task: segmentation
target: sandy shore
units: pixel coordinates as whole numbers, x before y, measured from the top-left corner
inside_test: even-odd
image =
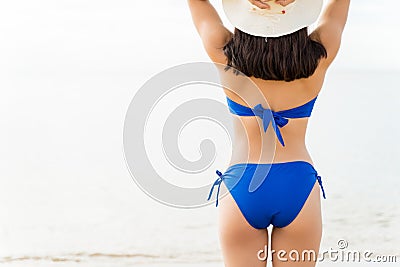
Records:
[[[92,261],[88,262],[59,262],[37,261],[14,261],[16,262],[4,263],[0,263],[1,267],[56,267],[69,267],[73,266],[82,267],[111,267],[109,266],[118,267],[136,266],[147,267],[224,267],[223,263],[214,262],[212,263],[154,263],[148,264],[144,263],[122,262],[99,261],[93,262]],[[331,267],[335,266],[346,267],[362,267],[366,266],[371,267],[391,267],[398,266],[398,263],[369,263],[365,262],[361,263],[332,262],[322,263],[317,264],[317,267]],[[269,262],[267,267],[272,267],[271,263]]]

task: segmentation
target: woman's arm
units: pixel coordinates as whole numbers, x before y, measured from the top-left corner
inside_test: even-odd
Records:
[[[321,18],[316,29],[312,34],[323,44],[327,51],[328,55],[326,62],[328,67],[336,56],[340,47],[342,35],[348,16],[349,8],[350,4],[350,0],[330,0],[327,5],[321,16]]]
[[[190,8],[194,24],[202,40],[205,49],[210,58],[215,62],[226,63],[225,57],[223,53],[223,48],[230,39],[233,34],[226,28],[225,28],[216,10],[208,0],[188,0],[189,8]]]

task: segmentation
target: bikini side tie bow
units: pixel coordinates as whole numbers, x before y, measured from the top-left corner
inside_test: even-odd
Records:
[[[214,190],[214,187],[217,186],[216,203],[216,207],[217,207],[219,203],[218,201],[220,190],[221,183],[223,182],[224,177],[222,173],[218,170],[216,170],[216,174],[219,176],[215,182],[214,183],[212,187],[207,200],[209,201],[211,198],[212,194]]]

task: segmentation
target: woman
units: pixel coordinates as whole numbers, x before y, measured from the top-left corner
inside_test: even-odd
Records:
[[[327,70],[336,56],[341,42],[341,37],[347,18],[350,0],[329,0],[314,31],[308,35],[307,26],[293,30],[297,25],[280,25],[280,20],[275,17],[288,15],[291,7],[305,5],[301,11],[305,16],[322,4],[322,0],[272,1],[250,0],[255,13],[263,15],[265,11],[270,13],[266,18],[274,20],[275,26],[271,27],[251,28],[252,22],[247,25],[239,25],[242,20],[237,16],[244,0],[223,0],[224,8],[228,17],[236,28],[234,34],[226,29],[213,6],[207,0],[188,0],[194,23],[204,45],[205,50],[213,62],[229,66],[249,77],[256,85],[267,102],[260,98],[255,99],[245,92],[246,88],[241,91],[224,90],[227,96],[228,104],[233,115],[235,130],[232,161],[225,173],[217,172],[220,177],[215,184],[228,189],[230,193],[219,201],[219,219],[220,239],[225,265],[229,267],[247,267],[266,266],[264,248],[270,247],[272,251],[272,262],[275,267],[286,266],[306,267],[316,265],[316,259],[313,254],[318,255],[322,232],[320,198],[320,188],[324,194],[321,179],[314,168],[313,163],[305,145],[305,136],[308,120],[315,101],[322,87]],[[265,175],[252,190],[252,181],[256,174],[256,170]],[[267,226],[273,225],[271,240],[269,245]],[[279,28],[292,27],[290,33]],[[293,257],[292,251],[297,251],[299,258]],[[298,20],[303,20],[301,12],[297,13]],[[260,130],[260,117],[262,120],[264,131]],[[274,137],[273,142],[265,136]],[[309,253],[311,257],[301,256]],[[272,157],[270,151],[274,151]]]

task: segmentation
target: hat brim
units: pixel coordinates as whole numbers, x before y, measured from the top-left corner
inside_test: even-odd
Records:
[[[293,3],[285,7],[275,4],[275,2],[271,1],[271,10],[262,10],[254,6],[247,0],[223,0],[223,8],[228,19],[232,25],[242,31],[255,36],[268,37],[277,37],[289,34],[311,25],[317,20],[321,12],[323,4],[323,0],[297,0]]]

